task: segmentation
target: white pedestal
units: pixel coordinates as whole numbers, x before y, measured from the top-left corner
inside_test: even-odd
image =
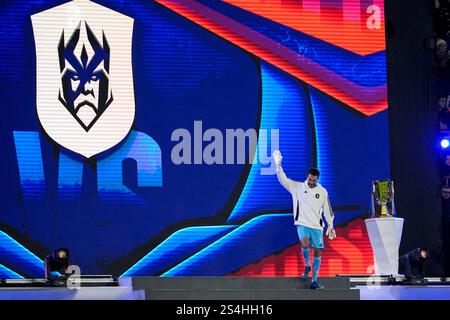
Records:
[[[375,266],[375,275],[398,275],[398,270],[399,248],[402,234],[404,218],[387,217],[385,218],[376,218],[366,219],[365,222],[371,244],[373,250]]]

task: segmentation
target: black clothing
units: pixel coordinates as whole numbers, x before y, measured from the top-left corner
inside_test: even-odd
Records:
[[[60,273],[61,276],[64,276],[69,265],[69,255],[67,250],[65,249],[57,249],[51,254],[46,256],[45,259],[45,276],[47,279],[51,279],[55,277],[53,276],[52,276],[51,272],[56,272]],[[62,250],[66,251],[66,257],[67,258],[63,259],[58,258],[58,252],[60,251]]]
[[[407,279],[411,279],[413,275],[412,272],[413,268],[417,269],[417,274],[415,275],[419,278],[423,278],[425,272],[424,268],[424,264],[426,259],[422,258],[421,251],[424,249],[418,248],[404,255],[399,258],[399,273],[404,274]]]

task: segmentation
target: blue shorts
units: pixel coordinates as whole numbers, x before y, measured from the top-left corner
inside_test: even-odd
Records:
[[[301,225],[297,225],[297,229],[298,235],[300,240],[304,238],[309,238],[311,247],[316,248],[320,248],[320,249],[324,248],[323,239],[323,230],[316,229],[308,227]]]

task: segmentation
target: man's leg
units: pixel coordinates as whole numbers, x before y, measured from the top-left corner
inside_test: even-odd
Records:
[[[311,271],[310,258],[310,239],[308,238],[304,238],[301,240],[302,244],[302,253],[304,258],[305,264],[305,269],[302,275],[302,278],[306,279],[307,278],[310,271]]]
[[[308,238],[304,238],[301,240],[302,246],[302,253],[304,258],[305,264],[308,267],[310,267],[310,239]]]
[[[411,265],[409,261],[408,255],[404,255],[400,257],[399,261],[400,269],[402,269],[404,275],[406,279],[407,280],[411,280],[412,276]]]
[[[321,259],[321,253],[324,246],[323,243],[323,230],[314,229],[310,231],[311,233],[311,246],[313,247],[314,253],[314,258],[312,266],[313,268],[313,273],[312,280],[310,286],[311,289],[320,289],[324,288],[324,287],[320,285],[317,281],[319,269],[320,269]]]
[[[314,252],[313,269],[313,273],[312,280],[313,282],[317,282],[318,272],[320,268],[321,260],[321,253],[322,249],[318,248],[314,248]]]
[[[302,275],[302,278],[307,278],[310,271],[311,271],[310,258],[310,239],[308,235],[305,231],[305,227],[301,226],[298,226],[297,229],[298,229],[298,233],[302,247],[302,254],[304,258],[305,264],[305,269]]]

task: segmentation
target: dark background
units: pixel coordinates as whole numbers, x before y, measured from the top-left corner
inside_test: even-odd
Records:
[[[405,219],[400,255],[418,247],[424,247],[430,249],[430,258],[427,264],[427,275],[441,276],[443,272],[443,261],[441,215],[440,182],[438,144],[438,112],[436,104],[436,70],[433,64],[433,50],[427,49],[426,40],[434,37],[434,1],[424,0],[401,1],[393,0],[386,0],[385,5],[386,22],[388,91],[390,138],[391,177],[395,183],[395,202],[398,216]]]

